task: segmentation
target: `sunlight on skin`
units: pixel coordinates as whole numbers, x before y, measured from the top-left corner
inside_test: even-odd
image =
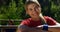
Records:
[[[58,25],[51,25],[53,26],[49,25],[47,26],[50,27],[60,27],[60,24],[56,24]],[[43,27],[43,25],[39,25],[41,26],[36,26],[39,27]]]

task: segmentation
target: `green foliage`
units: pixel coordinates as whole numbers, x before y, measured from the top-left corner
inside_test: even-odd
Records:
[[[59,21],[60,17],[60,5],[57,5],[53,3],[55,2],[51,2],[51,11],[52,17],[54,17],[59,23],[60,21],[60,19]]]
[[[39,1],[42,6],[42,10],[43,14],[51,17],[57,21],[58,22],[60,22],[59,18],[60,20],[60,0],[39,0]]]
[[[7,11],[6,15],[8,18],[9,19],[16,19],[17,17],[15,11],[16,13],[16,9],[17,10],[15,1],[12,0],[12,2],[10,2],[8,8],[7,6]]]
[[[25,15],[24,5],[22,1],[23,0],[19,0],[17,4],[18,6],[17,7],[17,11],[16,12],[18,16],[18,18],[23,19],[24,19]]]
[[[29,17],[28,14],[27,16],[24,8],[24,4],[26,3],[22,3],[26,0],[8,0],[10,1],[6,1],[5,4],[1,5],[0,3],[0,19],[24,19]],[[42,11],[44,15],[50,16],[56,20],[56,21],[60,22],[60,1],[59,3],[60,0],[39,0],[40,4],[41,2],[42,7]],[[16,23],[15,21],[16,25],[18,22]],[[1,22],[0,21],[0,23],[1,23]]]

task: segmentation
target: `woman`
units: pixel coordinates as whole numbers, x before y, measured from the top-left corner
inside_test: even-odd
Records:
[[[41,7],[39,3],[35,1],[29,1],[25,3],[25,9],[27,14],[30,15],[31,18],[26,19],[22,21],[20,25],[19,24],[17,32],[42,32],[42,29],[40,27],[36,27],[43,24],[43,20],[45,24],[46,23],[49,25],[56,25],[57,23],[55,20],[50,17],[46,16],[42,16],[41,9]],[[39,17],[39,15],[40,15],[40,16]],[[47,30],[47,32],[48,32],[48,31]]]

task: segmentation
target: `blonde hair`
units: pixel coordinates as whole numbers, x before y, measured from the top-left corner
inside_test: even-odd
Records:
[[[40,7],[40,4],[36,3],[38,2],[28,1],[29,2],[25,2],[25,7],[24,5],[26,11],[28,5],[30,4],[34,4],[33,3]]]
[[[38,4],[36,5],[40,7],[40,4],[37,2],[29,1],[25,3],[25,8],[26,10],[28,5],[33,3],[36,4]],[[45,24],[46,22],[46,21],[43,16],[41,12],[40,15],[39,15],[42,21],[44,21]]]

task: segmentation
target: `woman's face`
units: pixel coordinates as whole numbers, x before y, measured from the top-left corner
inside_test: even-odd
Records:
[[[41,8],[37,5],[33,3],[28,5],[27,6],[27,11],[26,11],[30,16],[36,18],[34,17],[39,17],[40,11],[41,13]]]

